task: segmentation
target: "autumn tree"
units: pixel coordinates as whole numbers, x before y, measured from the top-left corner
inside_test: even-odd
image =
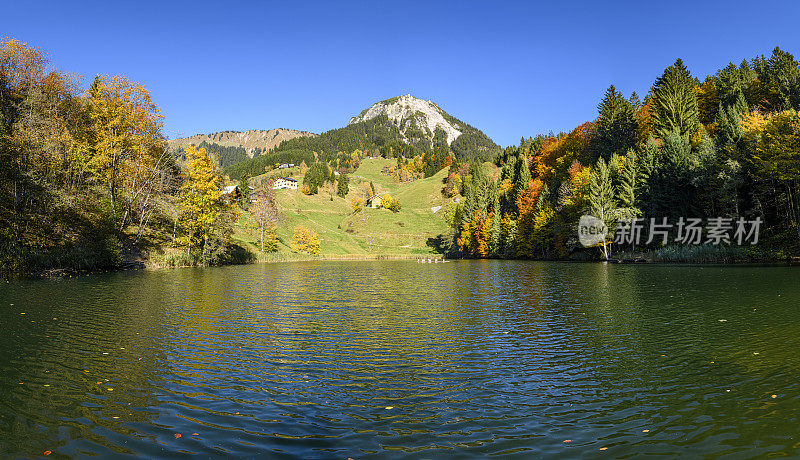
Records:
[[[250,209],[257,225],[260,237],[260,247],[262,252],[277,250],[277,239],[275,234],[280,218],[280,213],[276,204],[274,190],[266,183],[251,193],[252,204]]]
[[[91,86],[88,95],[89,112],[92,124],[91,159],[88,166],[96,178],[107,188],[111,201],[111,208],[117,228],[122,232],[135,208],[145,207],[159,170],[167,154],[165,141],[161,131],[163,118],[144,86],[129,81],[123,76],[97,76]]]
[[[320,250],[320,240],[317,233],[305,226],[297,226],[294,230],[293,237],[291,243],[292,249],[296,252],[314,255],[319,254]]]
[[[187,168],[185,180],[181,190],[181,197],[180,206],[183,224],[186,234],[184,240],[187,245],[187,252],[191,255],[193,250],[203,252],[214,225],[222,212],[222,180],[216,170],[216,163],[202,148],[198,149],[191,144],[185,151],[187,158]]]
[[[800,114],[794,110],[788,110],[765,117],[753,116],[757,119],[749,119],[746,125],[747,160],[752,169],[762,194],[768,197],[772,194],[771,201],[776,204],[782,203],[790,222],[800,238],[800,207],[797,202],[798,188],[800,184]]]

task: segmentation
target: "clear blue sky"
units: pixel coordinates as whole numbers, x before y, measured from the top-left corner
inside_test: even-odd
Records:
[[[320,132],[345,125],[353,115],[377,101],[404,93],[435,101],[449,113],[483,130],[501,145],[517,144],[519,137],[570,129],[596,116],[596,106],[606,87],[612,83],[627,94],[634,90],[643,96],[663,69],[681,56],[694,75],[701,78],[732,61],[769,53],[776,46],[800,55],[800,2],[706,2],[596,1],[588,2],[420,2],[414,1],[392,2],[203,2],[5,2],[0,9],[0,34],[15,37],[49,51],[56,67],[86,76],[88,82],[97,73],[122,74],[147,86],[165,115],[165,133],[170,137],[228,130],[265,129],[282,127]]]

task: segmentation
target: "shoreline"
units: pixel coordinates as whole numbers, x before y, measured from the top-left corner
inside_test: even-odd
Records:
[[[240,264],[214,265],[180,265],[172,266],[151,264],[146,261],[128,262],[120,266],[94,270],[81,270],[70,268],[60,268],[44,270],[29,274],[7,273],[1,278],[9,282],[13,280],[46,279],[52,280],[115,272],[134,271],[144,270],[152,271],[181,268],[202,268],[279,263],[325,261],[349,261],[353,262],[366,261],[395,260],[430,260],[436,263],[463,260],[500,260],[546,262],[593,263],[603,263],[611,265],[699,266],[762,266],[766,267],[783,266],[800,266],[800,258],[793,258],[771,259],[756,261],[750,260],[717,262],[713,261],[698,262],[680,261],[670,262],[666,261],[614,259],[606,260],[529,259],[521,259],[513,258],[509,259],[487,258],[483,259],[463,258],[449,258],[439,254],[399,255],[369,254],[357,254],[355,255],[334,255],[283,257],[277,257]]]

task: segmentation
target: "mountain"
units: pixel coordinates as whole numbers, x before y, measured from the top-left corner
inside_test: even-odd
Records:
[[[383,114],[399,128],[404,140],[410,144],[423,138],[429,140],[432,147],[435,134],[442,129],[448,146],[462,134],[463,124],[449,116],[432,101],[427,101],[414,97],[409,94],[378,102],[351,119],[350,125],[373,119]],[[448,118],[453,119],[454,123],[449,122]]]
[[[210,144],[216,144],[222,147],[230,147],[243,148],[248,157],[252,158],[258,154],[272,150],[284,141],[300,137],[312,137],[316,135],[310,132],[279,128],[267,130],[250,130],[241,132],[235,131],[226,131],[210,134],[198,134],[188,137],[175,139],[168,141],[170,150],[176,151],[192,144],[199,145],[203,142]]]
[[[381,101],[362,111],[358,116],[351,118],[349,125],[360,123],[384,116],[397,127],[401,135],[401,140],[407,143],[421,147],[433,148],[437,145],[448,145],[458,157],[460,152],[466,154],[468,150],[486,151],[495,150],[499,148],[490,138],[480,131],[447,113],[432,101],[420,99],[408,94]]]
[[[471,159],[482,161],[492,158],[501,149],[485,133],[448,114],[433,102],[416,98],[410,95],[404,95],[378,102],[351,119],[347,126],[331,130],[316,136],[302,136],[284,141],[270,152],[226,167],[225,171],[231,178],[240,180],[260,175],[271,166],[282,163],[312,163],[317,160],[333,162],[343,166],[350,162],[350,154],[357,150],[372,156],[381,156],[389,158],[402,156],[409,158],[439,149],[450,150],[458,159]]]

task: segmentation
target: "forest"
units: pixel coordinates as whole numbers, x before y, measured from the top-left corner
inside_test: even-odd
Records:
[[[430,139],[423,131],[407,133],[409,142],[404,142],[399,129],[384,115],[362,122],[331,130],[314,137],[300,137],[282,142],[278,147],[255,158],[225,167],[225,171],[232,179],[241,181],[263,174],[266,169],[275,164],[304,162],[310,165],[316,161],[322,161],[330,164],[337,163],[337,167],[352,168],[354,162],[350,158],[363,158],[367,156],[380,156],[388,158],[411,158],[442,149],[450,150],[455,157],[465,161],[482,161],[491,160],[500,149],[496,144],[483,133],[471,126],[445,114],[449,121],[464,127],[464,132],[448,148],[444,131],[438,127]]]
[[[506,148],[495,160],[492,173],[478,165],[452,164],[444,192],[463,194],[464,200],[449,216],[453,231],[437,243],[451,256],[554,259],[599,257],[597,249],[585,250],[578,244],[576,228],[581,214],[600,215],[610,229],[609,244],[619,223],[635,219],[680,222],[682,218],[712,220],[729,226],[738,219],[763,220],[758,246],[710,243],[702,236],[698,245],[663,245],[663,241],[654,241],[648,246],[616,245],[617,257],[630,257],[631,251],[645,252],[655,261],[733,261],[784,258],[798,255],[799,230],[797,197],[800,180],[800,73],[797,60],[789,53],[776,47],[769,57],[761,56],[725,67],[701,81],[692,75],[680,58],[664,70],[641,101],[638,94],[622,95],[612,84],[600,99],[596,118],[566,133],[523,138],[518,146]]]
[[[142,264],[144,259],[179,255],[181,260],[168,263],[184,265],[229,263],[248,259],[230,240],[231,224],[236,218],[236,210],[222,198],[223,177],[213,152],[190,148],[180,156],[169,153],[163,133],[163,117],[145,87],[122,76],[97,75],[85,91],[82,80],[70,73],[53,70],[46,53],[12,38],[0,41],[0,235],[0,274],[29,274],[54,269],[94,270]]]

